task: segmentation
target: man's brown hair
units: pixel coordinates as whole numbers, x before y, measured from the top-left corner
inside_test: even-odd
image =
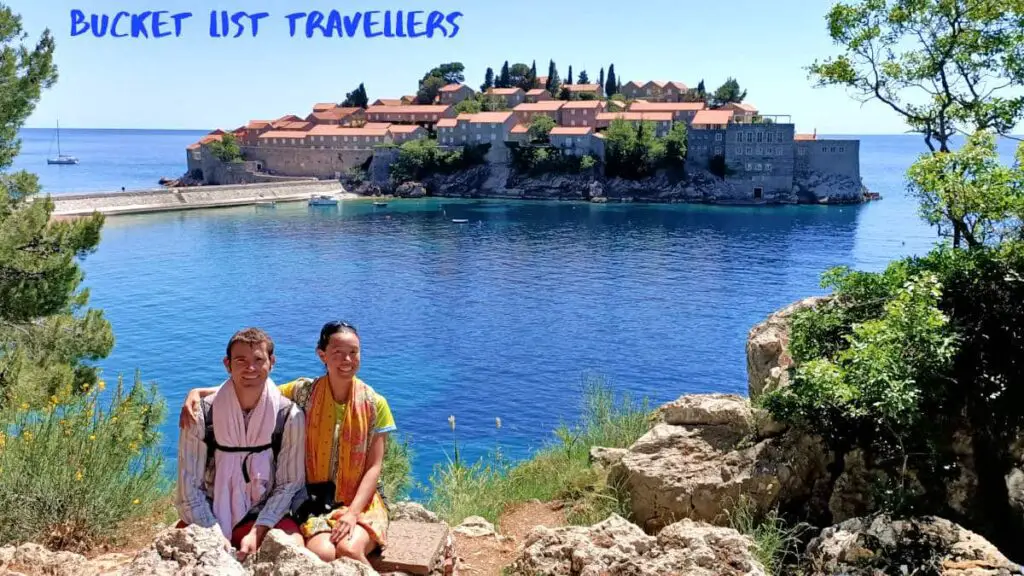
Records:
[[[268,334],[259,328],[246,328],[235,333],[229,341],[226,351],[226,356],[230,358],[233,345],[237,343],[243,343],[254,347],[260,344],[265,344],[268,355],[272,356],[274,353],[274,342]]]

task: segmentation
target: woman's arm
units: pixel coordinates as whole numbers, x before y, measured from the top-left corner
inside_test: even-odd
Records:
[[[366,470],[361,480],[355,497],[349,507],[350,511],[358,515],[367,509],[377,489],[382,467],[385,450],[386,434],[380,434],[375,437],[369,451]]]
[[[196,422],[200,407],[201,399],[213,394],[218,390],[218,387],[208,387],[206,388],[195,388],[190,390],[181,409],[179,417],[179,428],[185,429]]]

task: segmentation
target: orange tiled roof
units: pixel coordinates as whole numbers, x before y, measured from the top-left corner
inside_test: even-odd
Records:
[[[602,106],[602,101],[598,100],[582,100],[578,101],[571,101],[565,102],[564,107],[570,109],[574,108],[579,109],[583,109],[598,108]]]
[[[391,125],[386,129],[393,133],[413,133],[417,131],[421,131],[425,130],[420,126],[416,125],[395,125]]]
[[[513,115],[513,111],[499,111],[497,112],[484,112],[473,114],[469,120],[470,123],[503,123],[509,119]]]
[[[426,114],[435,113],[440,114],[445,112],[452,107],[449,105],[400,105],[396,106],[371,106],[366,111],[367,114],[381,113],[400,114]]]
[[[271,130],[259,136],[260,139],[275,138],[304,139],[308,133],[300,131],[280,130]]]
[[[290,121],[286,122],[280,122],[273,125],[274,129],[279,130],[302,131],[308,130],[313,124],[311,122],[303,121]]]
[[[454,118],[444,118],[437,122],[436,126],[440,128],[443,127],[447,128],[452,127],[456,127],[458,123],[458,120]]]
[[[197,149],[201,147],[201,143],[196,142],[196,143],[191,144],[186,147],[187,150],[192,150]]]
[[[729,123],[734,114],[734,110],[701,110],[697,112],[693,119],[692,124],[696,126],[703,125],[719,125]]]
[[[816,134],[807,134],[794,134],[794,141],[809,141],[816,140]]]
[[[246,126],[247,129],[261,129],[270,126],[271,121],[261,120],[251,120]]]
[[[492,88],[488,89],[487,93],[495,95],[513,95],[523,90],[520,88],[516,87],[514,88]]]
[[[702,110],[706,107],[704,102],[643,102],[635,101],[629,108],[630,111],[638,111],[642,112],[647,111],[652,112],[659,111],[663,112],[667,111],[671,112],[686,111],[697,111]]]
[[[758,111],[757,107],[747,103],[730,103],[725,106],[729,106],[740,109],[747,112],[756,112]]]
[[[565,136],[582,135],[586,135],[591,133],[593,129],[590,127],[574,127],[558,126],[550,130],[550,135],[561,135]]]
[[[209,134],[199,139],[199,144],[207,144],[216,141],[222,141],[222,135],[218,134]]]
[[[547,92],[547,90],[543,88],[537,88],[529,90],[525,93],[528,95],[540,95],[546,92]]]
[[[631,85],[638,89],[641,89],[647,83],[641,83],[637,81],[630,81],[624,86],[629,86]]]
[[[225,133],[222,129],[216,129],[208,133],[208,135],[221,135]]]
[[[523,124],[516,124],[510,131],[510,133],[515,134],[519,134],[528,133],[529,127]]]
[[[602,87],[598,84],[567,84],[562,86],[567,89],[571,92],[586,92],[597,91]]]
[[[314,103],[312,110],[315,112],[320,112],[330,110],[334,108],[338,107],[338,105],[334,103]]]
[[[386,129],[394,125],[388,122],[367,122],[360,127],[371,129]]]
[[[557,100],[550,100],[533,103],[523,103],[519,104],[513,108],[513,111],[518,112],[532,112],[557,111],[567,103],[565,101]]]
[[[376,100],[371,107],[374,106],[397,106],[402,105],[402,100],[395,98],[382,98]]]
[[[335,107],[331,109],[323,111],[315,111],[310,115],[318,120],[340,120],[352,115],[362,110],[361,108],[355,107]]]
[[[607,112],[597,114],[596,119],[599,121],[611,121],[617,119],[621,119],[629,121],[654,121],[652,122],[673,121],[672,112]]]
[[[319,125],[312,128],[308,133],[310,136],[387,136],[388,128],[360,128],[336,126],[337,125]]]
[[[465,85],[457,83],[452,83],[443,87],[438,91],[443,92],[455,92],[461,89]]]
[[[302,120],[300,117],[290,114],[281,117],[273,121],[272,124],[275,124],[287,122],[298,121]]]

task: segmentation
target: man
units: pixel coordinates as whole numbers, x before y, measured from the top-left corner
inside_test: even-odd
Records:
[[[196,421],[180,431],[178,454],[178,480],[175,503],[181,518],[178,528],[193,524],[205,527],[218,526],[226,540],[243,558],[256,551],[271,528],[281,529],[301,547],[304,543],[297,524],[288,516],[294,497],[305,487],[305,429],[303,413],[290,401],[282,396],[269,376],[275,362],[274,343],[264,331],[249,327],[230,338],[223,363],[230,377],[213,394],[204,399]]]

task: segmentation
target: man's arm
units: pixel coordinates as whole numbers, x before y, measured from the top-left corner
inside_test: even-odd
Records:
[[[183,522],[204,527],[218,526],[218,522],[210,506],[205,489],[205,480],[207,447],[204,440],[205,432],[205,421],[203,413],[200,408],[197,420],[179,432],[178,455],[178,479],[175,497],[175,505]]]
[[[305,485],[305,432],[304,413],[293,404],[283,435],[281,449],[276,465],[274,486],[254,525],[272,528],[289,512],[293,498]]]

